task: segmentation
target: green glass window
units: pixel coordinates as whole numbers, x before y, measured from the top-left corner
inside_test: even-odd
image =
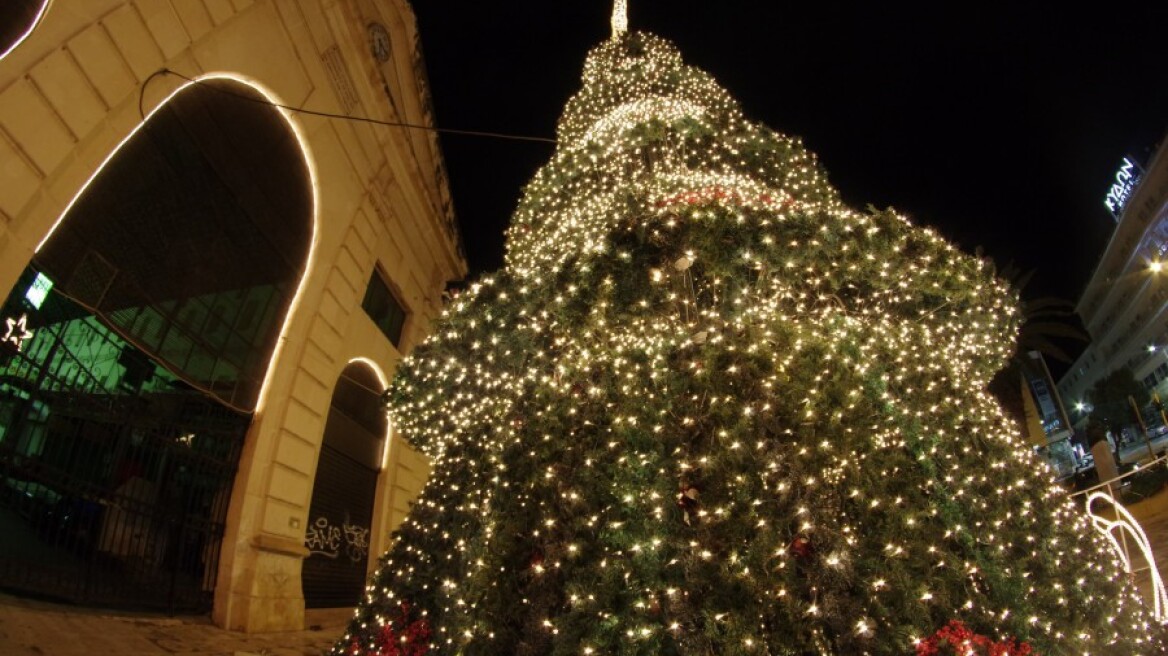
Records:
[[[407,314],[405,310],[382,276],[380,272],[375,269],[371,277],[362,305],[364,310],[395,347],[399,346]]]

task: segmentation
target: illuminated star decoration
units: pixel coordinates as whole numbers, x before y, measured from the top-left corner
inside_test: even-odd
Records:
[[[18,351],[21,351],[26,340],[32,339],[33,333],[27,329],[27,314],[22,314],[19,319],[10,318],[6,319],[7,331],[0,343],[9,343],[14,344]]]

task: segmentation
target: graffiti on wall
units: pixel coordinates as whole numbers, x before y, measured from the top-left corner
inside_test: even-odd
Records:
[[[368,541],[370,528],[350,523],[347,513],[345,521],[339,525],[331,523],[328,517],[322,515],[309,525],[306,534],[305,545],[311,554],[336,559],[343,554],[354,563],[364,562],[367,558],[369,545]]]

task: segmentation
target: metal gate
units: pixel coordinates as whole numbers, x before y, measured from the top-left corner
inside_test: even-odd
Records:
[[[307,608],[330,608],[355,606],[361,598],[367,576],[370,532],[381,451],[386,429],[386,421],[379,382],[362,364],[351,364],[342,374],[333,395],[316,472],[305,543],[310,552],[302,567],[303,591]]]
[[[59,293],[50,292],[48,281],[30,267],[3,306],[0,321],[0,529],[0,586],[24,593],[83,603],[199,612],[210,607],[229,495],[250,415],[230,409],[175,377],[107,327],[100,319]]]
[[[298,139],[285,119],[254,88],[222,78],[186,87],[147,119],[105,164],[48,237],[0,310],[0,586],[93,604],[200,610],[210,607],[229,496],[245,435],[286,316],[305,267],[312,236],[313,206],[311,180]]]

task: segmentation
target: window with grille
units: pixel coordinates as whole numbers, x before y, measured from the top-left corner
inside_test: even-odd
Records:
[[[372,274],[362,305],[367,314],[395,347],[400,347],[400,341],[407,316],[407,312],[387,283],[379,270],[375,269]]]

